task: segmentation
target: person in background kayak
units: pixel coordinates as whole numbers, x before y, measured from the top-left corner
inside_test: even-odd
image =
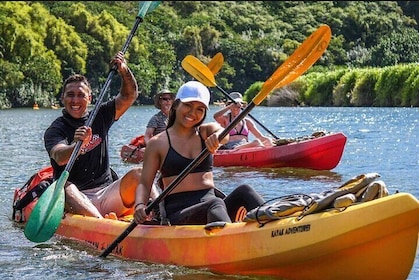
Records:
[[[146,127],[146,130],[144,136],[145,144],[149,143],[150,138],[166,129],[168,116],[169,114],[170,108],[173,102],[175,94],[170,91],[166,89],[161,90],[154,98],[154,106],[161,111],[151,117]]]
[[[269,147],[273,146],[273,139],[265,136],[260,132],[253,121],[246,117],[238,123],[236,127],[232,129],[229,133],[230,137],[228,143],[219,148],[221,149],[230,150],[237,150],[245,148],[256,147]],[[227,127],[233,120],[236,116],[240,114],[242,107],[246,105],[242,98],[241,94],[237,92],[230,93],[230,95],[235,102],[231,101],[226,102],[226,106],[215,113],[213,116],[216,121],[221,124],[222,127]],[[250,131],[257,138],[250,143],[248,138]]]
[[[153,215],[147,215],[145,210],[150,197],[150,193],[156,173],[160,171],[162,178],[163,189],[171,184],[184,169],[206,148],[211,153],[179,183],[164,200],[164,207],[166,218],[170,224],[204,224],[221,221],[230,222],[235,219],[236,212],[243,207],[248,211],[258,206],[264,202],[263,198],[247,185],[238,186],[231,194],[224,198],[217,196],[212,172],[213,164],[213,155],[220,145],[228,141],[228,136],[219,142],[218,137],[224,129],[216,122],[203,123],[209,109],[210,94],[206,86],[196,81],[189,81],[181,86],[178,91],[176,97],[169,114],[168,125],[166,131],[151,138],[147,146],[144,157],[143,170],[136,196],[134,220],[138,223],[142,223],[151,219]]]
[[[135,200],[135,192],[140,180],[141,168],[134,168],[129,171],[121,178],[114,181],[111,171],[109,160],[108,141],[108,132],[110,128],[128,109],[134,102],[138,96],[138,87],[135,79],[125,60],[123,53],[119,51],[111,61],[111,66],[115,65],[122,81],[120,91],[115,98],[100,105],[99,109],[91,127],[86,127],[85,124],[89,116],[88,106],[92,100],[92,92],[89,82],[84,76],[77,74],[72,75],[64,81],[61,99],[64,106],[61,116],[54,120],[44,133],[44,144],[50,158],[55,180],[59,179],[69,160],[78,140],[83,142],[76,160],[70,172],[65,188],[65,210],[68,212],[101,218],[109,213],[114,213],[118,216],[132,213]]]

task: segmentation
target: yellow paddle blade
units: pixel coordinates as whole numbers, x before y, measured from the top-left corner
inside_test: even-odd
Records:
[[[216,86],[215,78],[214,76],[218,73],[222,66],[224,62],[224,57],[221,53],[217,53],[206,66],[204,63],[203,63],[197,58],[191,55],[187,55],[182,61],[181,64],[184,70],[190,74],[196,79],[208,87],[212,87]]]
[[[252,102],[258,106],[272,90],[286,85],[290,83],[300,76],[305,72],[319,59],[326,49],[331,39],[331,32],[330,27],[326,25],[322,25],[305,40],[300,46],[264,83],[259,93],[253,98]],[[208,67],[197,58],[191,55],[187,55],[182,61],[181,66],[182,64],[183,69],[196,79],[208,87],[218,87],[215,81],[214,75]]]
[[[327,26],[322,26],[314,33],[312,35],[311,41],[314,41],[315,37],[319,37],[320,40],[317,45],[316,44],[317,49],[309,49],[308,51],[313,52],[309,55],[307,55],[303,63],[298,66],[301,67],[298,71],[303,71],[304,72],[316,62],[322,55],[326,49],[330,41],[331,37],[331,29]],[[295,77],[291,75],[287,75],[287,80],[283,81],[284,84],[280,83],[276,88],[290,83],[301,75]],[[291,57],[295,54],[297,56],[300,54],[295,51]],[[320,32],[324,32],[323,34]],[[310,38],[306,39],[309,40]]]
[[[219,52],[214,56],[208,64],[207,66],[210,71],[215,75],[219,72],[223,65],[224,61],[224,56]]]
[[[214,75],[208,67],[197,58],[191,55],[187,55],[182,61],[181,64],[183,69],[196,79],[208,87],[215,87],[216,85],[215,79]]]
[[[300,76],[305,72],[319,59],[326,49],[331,39],[331,31],[330,27],[326,25],[322,25],[306,39],[282,65],[274,72],[270,78],[265,81],[260,92],[253,98],[252,102],[259,105],[273,89],[278,88],[290,83]]]

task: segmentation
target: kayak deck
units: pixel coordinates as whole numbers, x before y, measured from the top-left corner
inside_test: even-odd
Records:
[[[292,217],[272,221],[262,226],[255,222],[225,224],[225,227],[207,229],[203,226],[178,226],[138,225],[115,249],[112,254],[125,258],[154,263],[176,265],[199,269],[207,269],[215,273],[242,275],[267,275],[293,279],[406,279],[413,265],[417,246],[419,227],[419,201],[408,193],[399,193],[368,202],[353,205],[342,211],[334,210],[308,215],[302,218]],[[66,214],[57,231],[60,236],[87,242],[99,250],[104,250],[128,227],[129,223],[107,219],[99,219],[77,215]]]

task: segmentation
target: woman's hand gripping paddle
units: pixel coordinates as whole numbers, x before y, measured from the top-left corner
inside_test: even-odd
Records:
[[[331,32],[330,27],[326,25],[322,25],[313,33],[302,44],[275,72],[272,76],[285,76],[278,85],[272,85],[274,79],[270,79],[265,82],[262,89],[264,88],[273,90],[273,89],[281,87],[290,83],[300,76],[319,59],[330,42],[331,36]],[[226,91],[216,84],[214,75],[211,72],[204,64],[195,57],[191,55],[187,55],[182,62],[182,67],[193,77],[208,87],[215,87],[231,100],[234,101]],[[276,139],[280,139],[262,124],[249,114],[249,116]],[[266,97],[263,97],[260,102],[254,99],[257,106]],[[290,73],[289,69],[293,69]]]
[[[69,176],[69,173],[76,159],[81,147],[82,142],[80,140],[76,145],[66,166],[63,172],[57,181],[53,182],[40,197],[31,213],[25,226],[24,233],[28,240],[35,242],[43,242],[49,240],[58,228],[64,213],[65,197],[64,187]],[[161,1],[140,1],[139,6],[139,12],[136,18],[136,21],[121,51],[125,53],[139,25],[142,21],[147,12],[151,12],[153,10],[159,5]],[[91,126],[96,116],[104,96],[108,88],[112,78],[116,71],[116,67],[113,67],[109,73],[108,77],[96,102],[96,104],[85,125],[89,127]]]
[[[259,92],[246,107],[222,132],[218,138],[221,141],[229,132],[233,128],[244,118],[253,107],[260,104],[274,88],[286,85],[301,75],[317,61],[326,49],[331,37],[331,32],[329,26],[322,26],[307,39],[303,43],[274,73],[264,84]],[[165,189],[155,200],[146,207],[146,213],[150,213],[183,179],[209,155],[209,150],[205,148]],[[99,257],[105,257],[127,236],[137,225],[134,220],[125,230],[122,234],[117,237],[102,253]],[[215,85],[214,75],[208,73],[204,79],[208,77],[213,79],[208,81],[213,85]],[[205,66],[206,71],[211,71]],[[199,60],[198,66],[202,64]],[[200,71],[196,71],[200,74]]]

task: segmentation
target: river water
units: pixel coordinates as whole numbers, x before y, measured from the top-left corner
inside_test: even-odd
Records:
[[[419,199],[418,183],[419,179],[419,108],[277,108],[256,107],[250,113],[278,136],[288,138],[309,135],[316,131],[342,131],[348,138],[344,153],[338,166],[330,171],[316,171],[292,169],[215,168],[214,173],[217,186],[226,193],[241,183],[247,183],[253,186],[267,199],[289,194],[319,192],[338,186],[347,180],[362,173],[378,172],[391,193],[398,191],[411,193]],[[105,259],[97,257],[100,253],[75,242],[63,241],[54,237],[44,244],[36,244],[29,241],[23,236],[23,230],[10,221],[14,188],[21,187],[39,168],[49,164],[46,152],[43,145],[43,132],[54,119],[61,114],[61,110],[45,109],[36,110],[28,109],[0,110],[0,279],[7,279],[180,279],[184,280],[243,279],[269,279],[214,275],[208,272],[192,270],[173,266],[156,265],[120,259],[110,256]],[[147,121],[157,110],[151,106],[131,107],[126,114],[110,129],[111,164],[120,176],[134,166],[121,161],[119,155],[120,148],[132,138],[144,132]],[[419,279],[419,256],[417,252],[415,263],[409,276],[409,280]],[[219,107],[212,106],[208,119]]]

